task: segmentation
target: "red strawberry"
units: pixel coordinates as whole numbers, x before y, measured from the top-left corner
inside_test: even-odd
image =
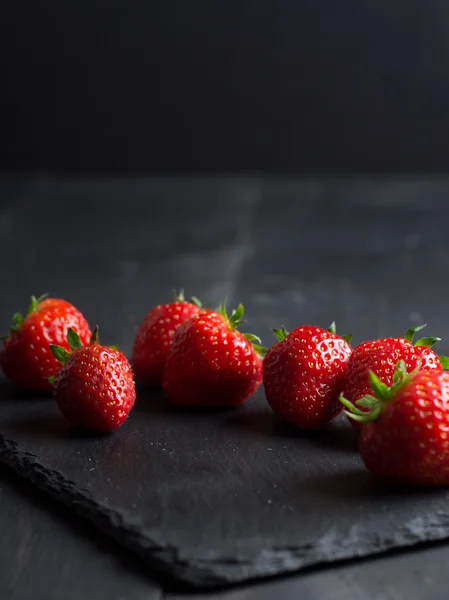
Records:
[[[360,438],[360,452],[367,469],[376,476],[396,483],[426,485],[449,485],[449,373],[436,370],[422,371],[417,367],[412,373],[407,374],[405,362],[400,360],[394,375],[394,382],[389,389],[371,370],[369,376],[373,391],[354,405],[344,398],[340,398],[347,409],[348,416],[364,424]],[[359,407],[368,410],[364,413]]]
[[[172,303],[159,305],[149,311],[138,328],[134,342],[131,361],[135,375],[143,383],[150,386],[160,386],[162,382],[164,367],[174,334],[176,329],[186,320],[202,311],[201,305],[196,298],[192,298],[192,302],[185,302],[182,291]]]
[[[194,316],[179,327],[174,335],[172,347],[168,355],[163,378],[163,389],[166,396],[174,404],[188,406],[234,406],[242,404],[256,392],[262,380],[262,362],[260,356],[264,350],[251,342],[261,341],[253,334],[242,334],[236,330],[241,321],[245,308],[240,304],[228,318],[223,304],[219,312],[207,311]]]
[[[108,432],[117,428],[125,422],[136,398],[134,382],[131,366],[124,355],[117,348],[110,346],[103,346],[98,343],[98,330],[96,329],[88,345],[83,345],[79,337],[71,328],[66,339],[72,353],[61,347],[52,345],[51,350],[56,359],[63,365],[53,379],[54,389],[53,394],[63,415],[74,425],[100,432]]]
[[[343,388],[347,364],[351,353],[350,341],[336,335],[334,323],[329,331],[313,326],[302,326],[289,333],[284,329],[274,331],[279,341],[270,348],[263,361],[263,380],[267,400],[274,412],[286,420],[301,428],[310,429],[319,427],[330,421],[343,411],[338,397]]]
[[[0,355],[0,363],[4,373],[18,388],[32,392],[51,391],[52,387],[47,378],[53,376],[59,370],[60,365],[50,351],[50,344],[57,344],[68,350],[67,339],[68,328],[73,328],[79,335],[83,343],[87,343],[91,335],[89,325],[83,316],[74,306],[63,300],[41,297],[37,299],[33,296],[25,319],[17,312],[13,317],[14,324],[10,329],[10,334],[5,340]]]
[[[400,360],[404,361],[408,372],[413,371],[420,363],[420,369],[442,371],[441,361],[445,361],[445,357],[440,357],[430,349],[441,338],[421,338],[413,344],[414,334],[426,326],[422,325],[408,330],[403,338],[386,338],[364,342],[354,349],[349,361],[344,389],[344,396],[352,403],[356,403],[360,399],[371,392],[371,387],[369,379],[369,370],[373,371],[381,381],[387,385],[392,385],[396,363]],[[359,423],[351,419],[351,423],[357,428],[362,428]]]

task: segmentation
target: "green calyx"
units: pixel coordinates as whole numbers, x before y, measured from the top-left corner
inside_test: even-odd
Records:
[[[47,298],[48,294],[44,294],[38,297],[31,296],[31,300],[25,317],[23,317],[21,313],[14,313],[12,319],[14,324],[9,328],[10,334],[14,334],[19,330],[25,319],[35,312],[39,304],[46,298]],[[8,336],[4,336],[3,339],[7,339]]]
[[[226,301],[223,301],[221,305],[215,311],[223,317],[231,331],[237,330],[240,324],[244,323],[243,319],[244,311],[244,306],[240,303],[237,308],[233,309],[230,316],[228,315],[226,307]],[[244,333],[243,335],[252,345],[257,354],[262,358],[264,357],[268,350],[262,346],[262,342],[259,337],[251,333]]]
[[[279,341],[283,342],[289,333],[284,326],[279,329],[271,329],[278,340]],[[338,335],[336,329],[336,325],[335,320],[327,330],[331,334]],[[352,339],[352,334],[346,334],[338,337],[340,337],[350,344]]]
[[[281,328],[276,328],[272,329],[273,332],[278,341],[283,342],[286,338],[289,333],[287,329],[286,328],[282,326]]]
[[[66,364],[72,352],[79,348],[83,346],[82,342],[78,333],[73,329],[69,328],[67,335],[67,341],[70,351],[68,351],[64,348],[60,346],[56,345],[50,344],[50,349],[53,355],[62,365]],[[96,327],[93,333],[91,338],[90,343],[96,343],[96,340],[98,340],[98,327]]]
[[[420,331],[426,327],[426,323],[407,330],[405,334],[403,339],[404,339],[412,344],[416,347],[420,346],[422,347],[426,347],[430,349],[437,343],[441,341],[441,338],[437,337],[423,337],[414,342],[414,337],[417,332]],[[441,355],[438,355],[443,370],[449,370],[449,357]]]
[[[420,363],[412,372],[407,373],[405,362],[401,359],[397,364],[393,376],[393,384],[389,387],[379,379],[373,371],[369,371],[369,380],[373,394],[369,394],[354,403],[352,403],[344,397],[343,392],[338,398],[345,408],[345,414],[350,418],[363,424],[375,421],[379,416],[384,408],[401,389],[414,377],[421,367]],[[364,412],[361,408],[367,409]]]
[[[179,292],[174,291],[174,301],[177,302],[185,302],[185,300],[184,290],[180,288]],[[193,296],[187,301],[193,304],[199,308],[203,308],[201,301],[197,298],[197,297]]]
[[[83,346],[83,344],[78,333],[70,327],[67,333],[67,343],[71,351],[69,351],[62,347],[57,345],[50,344],[50,349],[54,357],[63,365],[65,365],[74,351]],[[99,328],[96,326],[89,341],[89,345],[99,343]],[[54,376],[47,378],[50,383],[54,383]],[[111,348],[118,350],[118,348],[114,346],[108,346]]]

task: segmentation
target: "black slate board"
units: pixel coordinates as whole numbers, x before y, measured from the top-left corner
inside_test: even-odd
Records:
[[[2,199],[0,251],[15,253],[14,266],[3,263],[0,316],[4,324],[29,294],[45,291],[72,299],[93,323],[100,320],[105,343],[117,343],[128,353],[138,320],[151,305],[167,298],[167,290],[181,285],[215,305],[225,294],[246,304],[250,329],[268,341],[270,327],[284,325],[290,328],[305,322],[327,325],[335,317],[341,332],[353,328],[356,342],[366,337],[398,332],[428,316],[429,334],[445,336],[447,279],[442,276],[449,263],[446,229],[449,186],[444,182],[263,182],[256,179],[94,181],[6,180],[0,184]],[[50,399],[15,398],[7,384],[3,384],[0,405],[0,459],[70,506],[143,557],[152,565],[198,587],[232,583],[300,569],[306,566],[377,553],[394,548],[449,537],[448,491],[440,490],[391,490],[373,481],[360,464],[353,431],[343,419],[322,432],[304,435],[279,422],[267,406],[262,391],[241,409],[218,412],[183,413],[170,408],[159,393],[140,392],[136,408],[126,425],[112,436],[82,437],[71,431]],[[67,236],[66,212],[73,232]]]
[[[353,432],[344,420],[322,432],[304,436],[278,422],[266,406],[263,398],[255,399],[242,409],[216,413],[187,414],[170,409],[160,395],[142,395],[130,420],[117,435],[95,438],[77,437],[60,417],[52,400],[2,400],[0,412],[1,430],[0,459],[67,504],[146,559],[154,566],[197,586],[215,585],[291,571],[310,565],[371,554],[397,547],[449,536],[448,492],[392,492],[375,484],[360,465]]]

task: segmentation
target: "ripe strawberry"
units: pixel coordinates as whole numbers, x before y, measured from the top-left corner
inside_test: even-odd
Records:
[[[447,360],[445,357],[440,357],[430,349],[441,338],[424,337],[413,343],[413,339],[416,332],[426,326],[422,325],[408,330],[403,338],[385,338],[378,340],[367,341],[359,345],[353,350],[348,366],[344,389],[344,395],[351,403],[355,403],[361,398],[370,393],[371,389],[369,378],[369,370],[373,371],[382,382],[388,386],[392,384],[395,366],[400,359],[404,361],[408,372],[413,371],[420,363],[420,370],[443,370],[442,361],[446,364]],[[361,424],[351,419],[351,423],[358,429],[362,428]]]
[[[174,334],[176,329],[186,320],[202,311],[200,302],[194,297],[191,302],[184,301],[182,290],[173,303],[159,305],[151,309],[141,322],[136,334],[133,347],[131,362],[136,377],[143,383],[150,386],[160,386],[162,382],[164,367]]]
[[[168,355],[163,378],[163,389],[166,396],[174,404],[188,406],[234,406],[242,404],[256,392],[262,380],[262,362],[260,356],[265,351],[253,342],[260,342],[259,338],[251,334],[243,334],[237,331],[245,310],[241,304],[232,313],[229,318],[223,303],[219,312],[205,311],[184,322],[175,333],[172,347]]]
[[[367,469],[376,476],[396,483],[426,485],[449,485],[449,373],[436,370],[419,371],[419,365],[412,373],[407,374],[405,361],[400,361],[394,374],[392,387],[388,387],[370,370],[369,377],[373,392],[353,404],[343,397],[340,399],[347,409],[346,413],[349,417],[363,424],[360,437],[360,453]]]
[[[267,400],[274,412],[286,420],[301,428],[310,429],[322,426],[341,413],[342,409],[339,399],[339,395],[343,388],[347,364],[351,353],[350,336],[338,337],[335,332],[334,322],[328,332],[315,326],[302,326],[289,333],[284,329],[273,331],[279,341],[270,348],[263,361],[263,380]]]
[[[25,319],[18,312],[13,315],[14,325],[10,327],[10,334],[5,339],[0,354],[0,364],[5,375],[20,389],[33,392],[51,391],[52,387],[47,378],[53,375],[59,370],[60,365],[50,351],[50,344],[56,344],[68,349],[67,340],[67,333],[70,327],[77,332],[84,343],[89,340],[91,333],[88,323],[83,316],[74,306],[63,300],[50,298],[45,299],[45,295],[37,299],[33,295]]]
[[[63,415],[74,425],[100,432],[108,432],[117,428],[125,422],[136,398],[134,382],[131,367],[126,358],[117,348],[110,346],[103,346],[98,343],[98,328],[94,332],[88,344],[83,346],[79,336],[70,328],[66,340],[72,353],[59,346],[52,345],[51,350],[56,359],[63,365],[52,380],[54,387],[53,394]]]

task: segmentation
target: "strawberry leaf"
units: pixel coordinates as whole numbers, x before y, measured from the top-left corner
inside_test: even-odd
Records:
[[[48,382],[53,385],[54,384],[55,376],[51,376],[47,378]]]
[[[413,344],[413,340],[415,333],[421,330],[426,327],[426,324],[422,325],[420,325],[413,328],[408,329],[403,338]]]
[[[47,298],[48,294],[43,294],[37,298],[33,295],[32,297],[31,295],[31,301],[27,312],[27,316],[31,315],[36,309],[39,304],[46,298]]]
[[[256,342],[259,344],[261,344],[262,343],[261,339],[257,336],[253,334],[249,333],[245,333],[244,336],[249,342]]]
[[[242,318],[244,314],[244,308],[242,304],[240,303],[237,307],[237,308],[232,311],[231,316],[229,320],[230,324],[233,328],[237,327],[242,321]]]
[[[12,319],[15,324],[15,325],[20,326],[23,322],[24,319],[20,313],[16,312],[15,314],[14,312]]]
[[[436,343],[441,341],[441,338],[437,337],[425,337],[418,340],[414,343],[414,346],[424,346],[430,348]]]
[[[80,338],[78,334],[74,329],[70,328],[69,329],[67,335],[67,342],[69,346],[72,351],[76,350],[78,348],[82,347],[82,343]]]
[[[366,395],[356,402],[355,404],[364,408],[372,408],[378,404],[378,400],[373,396],[369,395]]]
[[[252,344],[253,347],[258,356],[263,359],[266,354],[268,351],[268,349],[263,347],[263,346],[256,344]]]
[[[336,325],[335,321],[333,321],[327,331],[330,333],[335,334],[336,334]]]
[[[371,387],[377,397],[382,400],[388,400],[390,396],[388,386],[381,381],[378,377],[373,371],[369,371],[369,374],[368,374]]]
[[[339,397],[339,401],[347,408],[349,412],[348,416],[351,416],[352,419],[354,415],[366,417],[367,413],[366,412],[359,409],[352,403],[344,397],[343,393],[341,393]]]
[[[98,344],[99,342],[99,328],[97,324],[94,330],[90,339],[89,344]]]
[[[65,365],[72,354],[68,352],[68,351],[61,347],[56,345],[55,345],[50,344],[50,349],[53,355],[61,364]]]
[[[278,340],[279,341],[284,341],[287,336],[289,332],[287,331],[285,327],[281,327],[280,329],[271,329]]]
[[[182,288],[178,291],[180,292],[173,291],[174,301],[177,302],[184,302],[185,300],[184,291]]]
[[[346,334],[341,336],[339,336],[343,339],[349,344],[351,344],[353,335],[351,334]]]
[[[439,358],[443,370],[449,370],[449,357],[440,355]]]
[[[112,349],[120,352],[120,350],[117,346],[113,345],[109,345],[109,349],[110,348]]]
[[[197,297],[193,296],[190,298],[190,302],[195,305],[199,308],[202,308],[202,303]]]

